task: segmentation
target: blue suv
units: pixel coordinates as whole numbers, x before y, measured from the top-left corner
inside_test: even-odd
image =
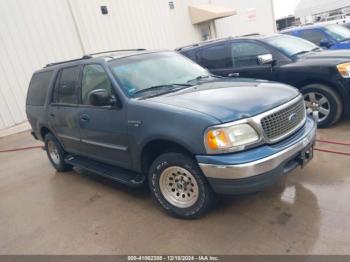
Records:
[[[302,38],[311,42],[321,47],[328,49],[350,49],[350,30],[343,26],[336,24],[331,24],[329,25],[313,25],[309,26],[297,27],[281,31],[281,33],[290,35]]]
[[[280,178],[299,166],[304,166],[312,159],[316,130],[315,121],[306,115],[303,97],[296,88],[279,83],[249,79],[236,79],[214,76],[205,69],[179,54],[169,51],[119,50],[103,53],[91,54],[79,59],[50,64],[34,73],[29,86],[26,107],[27,116],[32,127],[34,137],[43,141],[49,160],[56,170],[62,172],[78,167],[133,187],[140,187],[148,182],[152,196],[161,207],[172,215],[183,218],[195,218],[204,214],[214,202],[216,193],[225,194],[244,194],[258,191],[273,184]]]

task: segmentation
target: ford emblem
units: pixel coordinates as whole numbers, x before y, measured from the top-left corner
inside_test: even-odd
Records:
[[[288,117],[289,122],[295,122],[297,119],[297,113],[293,113],[289,115],[291,116]]]

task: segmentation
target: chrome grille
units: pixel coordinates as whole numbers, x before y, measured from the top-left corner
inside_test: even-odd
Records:
[[[304,101],[302,98],[295,103],[285,108],[271,114],[261,119],[261,125],[265,134],[266,138],[273,142],[273,141],[285,136],[286,135],[291,132],[298,127],[305,118],[305,108]]]

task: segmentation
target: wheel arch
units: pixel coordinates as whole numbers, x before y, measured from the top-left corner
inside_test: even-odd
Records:
[[[194,155],[187,147],[178,142],[173,141],[169,139],[154,139],[152,140],[147,142],[143,147],[140,154],[140,167],[142,172],[144,173],[148,173],[148,171],[151,165],[156,158],[160,155],[164,153],[171,152],[178,152],[183,153],[191,157],[195,156]]]
[[[45,140],[45,136],[49,133],[53,134],[53,132],[48,127],[43,125],[44,126],[41,126],[39,130],[41,138],[43,139],[41,140]]]
[[[313,84],[317,85],[318,84],[324,85],[329,87],[338,94],[339,97],[341,101],[343,110],[344,112],[344,101],[343,99],[344,95],[341,89],[341,88],[338,87],[331,82],[323,79],[306,79],[295,84],[295,85],[299,90],[304,87],[309,85]]]

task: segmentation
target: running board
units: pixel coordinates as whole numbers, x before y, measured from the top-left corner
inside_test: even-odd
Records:
[[[139,187],[143,185],[145,181],[145,176],[141,174],[107,164],[106,164],[93,160],[84,157],[69,155],[65,158],[65,162],[71,165],[87,170],[102,176],[127,185],[131,187]]]

